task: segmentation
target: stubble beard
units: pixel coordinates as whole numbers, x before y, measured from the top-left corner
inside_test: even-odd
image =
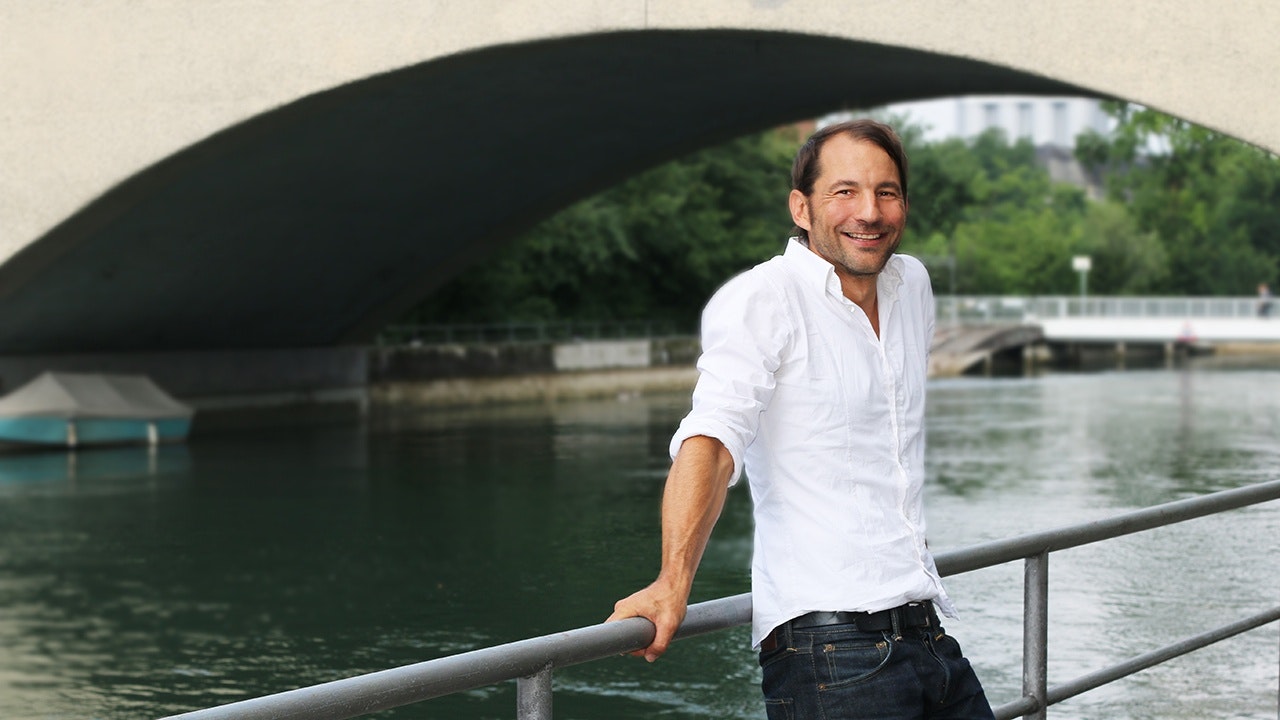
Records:
[[[901,241],[900,233],[893,239],[892,243],[876,251],[864,252],[846,247],[842,242],[843,234],[834,229],[829,232],[823,233],[815,243],[811,237],[809,247],[851,277],[873,277],[878,275],[887,264],[888,260],[896,251]],[[883,232],[886,228],[871,228],[870,232]],[[810,228],[817,227],[810,213]]]

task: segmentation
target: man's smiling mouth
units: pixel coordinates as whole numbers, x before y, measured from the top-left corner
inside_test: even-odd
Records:
[[[864,233],[846,232],[848,231],[842,233],[847,237],[857,240],[868,241],[876,240],[883,236],[883,233]]]

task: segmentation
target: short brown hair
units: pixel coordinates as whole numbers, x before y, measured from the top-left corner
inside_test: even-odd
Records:
[[[792,188],[799,191],[807,197],[812,194],[815,182],[821,172],[819,157],[822,146],[832,137],[843,134],[858,140],[865,140],[873,143],[885,151],[893,161],[897,169],[904,200],[908,195],[908,162],[905,150],[899,137],[892,127],[872,119],[858,119],[825,126],[813,133],[797,152],[792,169]],[[794,233],[807,240],[807,231],[797,226]]]

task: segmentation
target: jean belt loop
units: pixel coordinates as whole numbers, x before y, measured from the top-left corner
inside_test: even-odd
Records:
[[[895,640],[902,640],[902,623],[901,612],[899,608],[895,608],[890,611],[890,615],[892,630]]]

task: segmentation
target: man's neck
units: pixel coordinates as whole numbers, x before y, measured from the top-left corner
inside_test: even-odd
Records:
[[[861,308],[866,315],[877,337],[879,337],[879,327],[877,281],[879,275],[865,276],[848,276],[837,272],[840,279],[843,294],[856,305]]]

